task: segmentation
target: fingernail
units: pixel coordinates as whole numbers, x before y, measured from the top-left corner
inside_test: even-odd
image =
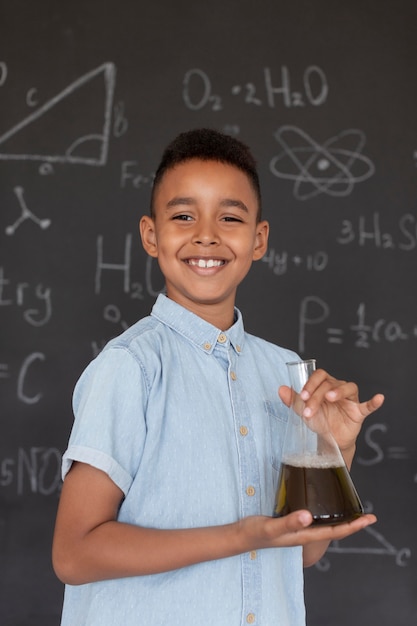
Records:
[[[311,515],[307,512],[301,512],[299,516],[299,519],[303,526],[307,526],[311,524]]]
[[[306,407],[303,412],[303,416],[307,418],[308,418],[312,415],[312,411],[311,408],[307,407]]]
[[[300,394],[301,399],[305,401],[309,399],[310,395],[308,391],[306,390],[302,390]]]

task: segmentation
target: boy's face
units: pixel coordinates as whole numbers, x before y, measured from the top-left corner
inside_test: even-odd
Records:
[[[140,226],[143,245],[148,254],[157,258],[166,282],[167,296],[205,319],[218,326],[220,320],[231,325],[237,287],[249,270],[253,260],[259,260],[267,250],[268,224],[264,221],[257,223],[258,203],[256,195],[246,174],[233,166],[215,161],[204,161],[193,159],[176,166],[165,173],[156,191],[154,199],[154,219],[147,216],[142,218]]]

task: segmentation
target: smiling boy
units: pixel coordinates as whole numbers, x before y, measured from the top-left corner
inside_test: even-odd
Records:
[[[257,219],[259,202],[257,195],[246,174],[232,165],[217,161],[192,159],[169,169],[164,175],[162,184],[157,185],[154,197],[154,217],[143,216],[140,227],[143,244],[147,253],[157,259],[165,279],[167,297],[221,329],[226,329],[233,325],[234,307],[237,287],[247,274],[253,261],[261,258],[267,250],[268,223]]]
[[[268,224],[262,220],[259,183],[252,154],[241,142],[215,131],[204,129],[181,134],[167,147],[155,177],[150,214],[140,220],[141,241],[147,253],[157,259],[166,281],[166,295],[159,295],[151,314],[111,341],[83,373],[74,392],[75,421],[63,463],[64,482],[55,531],[53,557],[55,570],[66,586],[62,625],[67,626],[97,625],[196,626],[213,623],[222,626],[241,626],[249,623],[266,626],[304,626],[305,620],[302,566],[314,563],[323,553],[329,541],[345,537],[376,521],[371,514],[341,526],[313,528],[309,511],[300,511],[278,520],[272,516],[289,395],[285,363],[297,355],[244,332],[241,313],[235,308],[236,290],[255,260],[261,259],[267,248]],[[380,394],[360,404],[356,385],[336,380],[320,369],[310,378],[305,390],[307,412],[325,411],[348,467],[352,462],[357,436],[365,417],[384,402]]]

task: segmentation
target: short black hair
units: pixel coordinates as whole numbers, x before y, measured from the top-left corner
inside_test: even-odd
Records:
[[[154,216],[154,199],[155,193],[165,173],[177,165],[193,159],[199,159],[205,161],[216,161],[234,166],[246,174],[258,199],[258,210],[257,221],[261,220],[261,191],[256,162],[248,146],[239,140],[231,136],[210,128],[200,128],[181,133],[166,147],[155,175],[151,197],[151,215]]]

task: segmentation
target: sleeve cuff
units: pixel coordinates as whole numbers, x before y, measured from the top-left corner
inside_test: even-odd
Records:
[[[70,469],[73,462],[76,461],[86,463],[106,473],[109,477],[123,492],[125,496],[128,492],[132,483],[132,477],[111,457],[104,452],[87,447],[74,445],[69,447],[65,453],[62,460],[62,481]]]

